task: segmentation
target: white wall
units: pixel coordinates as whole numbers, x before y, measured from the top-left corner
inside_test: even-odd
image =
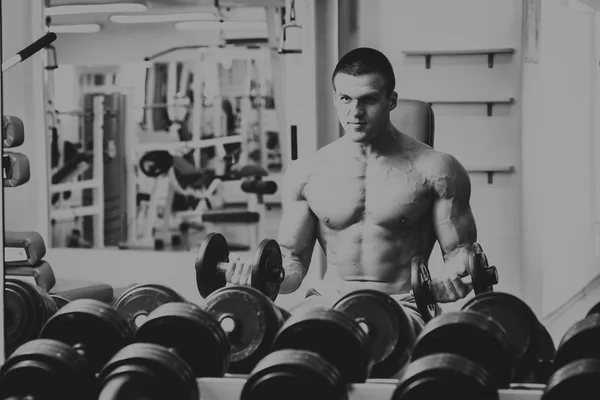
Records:
[[[528,267],[536,270],[528,278],[529,282],[543,280],[541,314],[549,314],[583,288],[598,272],[596,233],[594,231],[595,207],[595,176],[594,121],[597,110],[594,106],[596,65],[594,35],[594,13],[567,0],[543,0],[542,5],[538,64],[526,65],[526,80],[536,87],[529,101],[536,102],[538,122],[523,130],[523,157],[527,174],[524,178],[525,253]]]
[[[485,174],[471,174],[472,188],[472,206],[478,228],[478,238],[490,260],[499,269],[500,281],[497,289],[520,295],[524,289],[521,285],[521,172],[520,135],[521,113],[521,32],[522,0],[457,0],[450,2],[443,0],[358,0],[358,30],[348,38],[359,46],[374,47],[387,55],[395,68],[398,94],[402,98],[415,98],[420,100],[513,97],[517,100],[513,106],[494,106],[492,117],[486,117],[486,105],[434,105],[436,130],[435,148],[452,154],[466,167],[484,164],[509,164],[515,166],[515,173],[494,175],[493,184],[489,185]],[[490,47],[513,47],[517,52],[513,55],[496,55],[494,68],[488,68],[486,55],[432,57],[430,69],[425,69],[425,57],[407,57],[402,53],[402,49],[461,49]],[[441,265],[439,249],[435,247],[431,262],[432,271]]]

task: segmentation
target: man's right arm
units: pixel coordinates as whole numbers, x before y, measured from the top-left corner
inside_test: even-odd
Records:
[[[308,174],[307,168],[309,164],[301,161],[294,161],[289,166],[284,177],[282,188],[282,216],[277,240],[280,246],[283,258],[283,264],[285,271],[285,278],[280,288],[280,294],[290,294],[298,289],[307,273],[316,241],[317,219],[311,210],[303,194]]]

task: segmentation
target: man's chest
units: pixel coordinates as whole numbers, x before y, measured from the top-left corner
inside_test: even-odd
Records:
[[[378,225],[389,225],[398,226],[416,221],[431,207],[432,192],[428,183],[423,175],[407,166],[396,166],[384,163],[373,163],[367,166],[348,164],[344,165],[328,166],[312,176],[305,187],[304,194],[312,210],[321,221],[333,229],[342,229],[348,226],[367,219]]]

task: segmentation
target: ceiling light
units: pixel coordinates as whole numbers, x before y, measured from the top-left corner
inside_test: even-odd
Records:
[[[175,28],[178,30],[215,30],[219,29],[230,30],[267,30],[267,26],[266,22],[254,22],[232,21],[218,22],[220,21],[195,21],[193,22],[180,22],[175,24]]]
[[[115,23],[132,24],[155,23],[184,21],[211,20],[216,20],[216,15],[212,13],[189,13],[185,14],[166,14],[162,15],[158,14],[128,15],[112,15],[109,17],[110,21]]]
[[[83,24],[81,25],[55,25],[49,27],[50,32],[59,33],[95,33],[101,31],[101,26],[97,24]]]
[[[95,4],[75,4],[50,7],[45,9],[45,16],[69,15],[95,13],[140,12],[144,12],[148,9],[145,4],[133,2],[128,3]]]

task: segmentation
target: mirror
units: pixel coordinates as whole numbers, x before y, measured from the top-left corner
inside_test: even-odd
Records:
[[[192,36],[187,25],[179,31],[161,25],[119,24],[113,16],[100,32],[70,36],[55,45],[59,68],[47,72],[47,119],[51,170],[50,201],[51,247],[86,248],[111,248],[159,251],[189,251],[197,248],[207,232],[220,231],[231,241],[231,249],[250,250],[267,235],[276,235],[278,218],[270,225],[257,228],[243,220],[225,222],[218,215],[234,210],[265,213],[269,202],[276,205],[279,201],[279,193],[262,196],[243,192],[242,182],[254,179],[273,180],[278,186],[285,169],[272,66],[273,49],[267,47],[266,9],[262,7],[227,9],[230,18],[262,24],[261,28],[203,29],[201,38],[196,30],[194,44],[179,45]],[[101,50],[101,43],[111,43],[111,50]],[[107,52],[104,63],[95,52]],[[237,40],[245,45],[230,44]],[[142,57],[139,48],[146,50]]]

